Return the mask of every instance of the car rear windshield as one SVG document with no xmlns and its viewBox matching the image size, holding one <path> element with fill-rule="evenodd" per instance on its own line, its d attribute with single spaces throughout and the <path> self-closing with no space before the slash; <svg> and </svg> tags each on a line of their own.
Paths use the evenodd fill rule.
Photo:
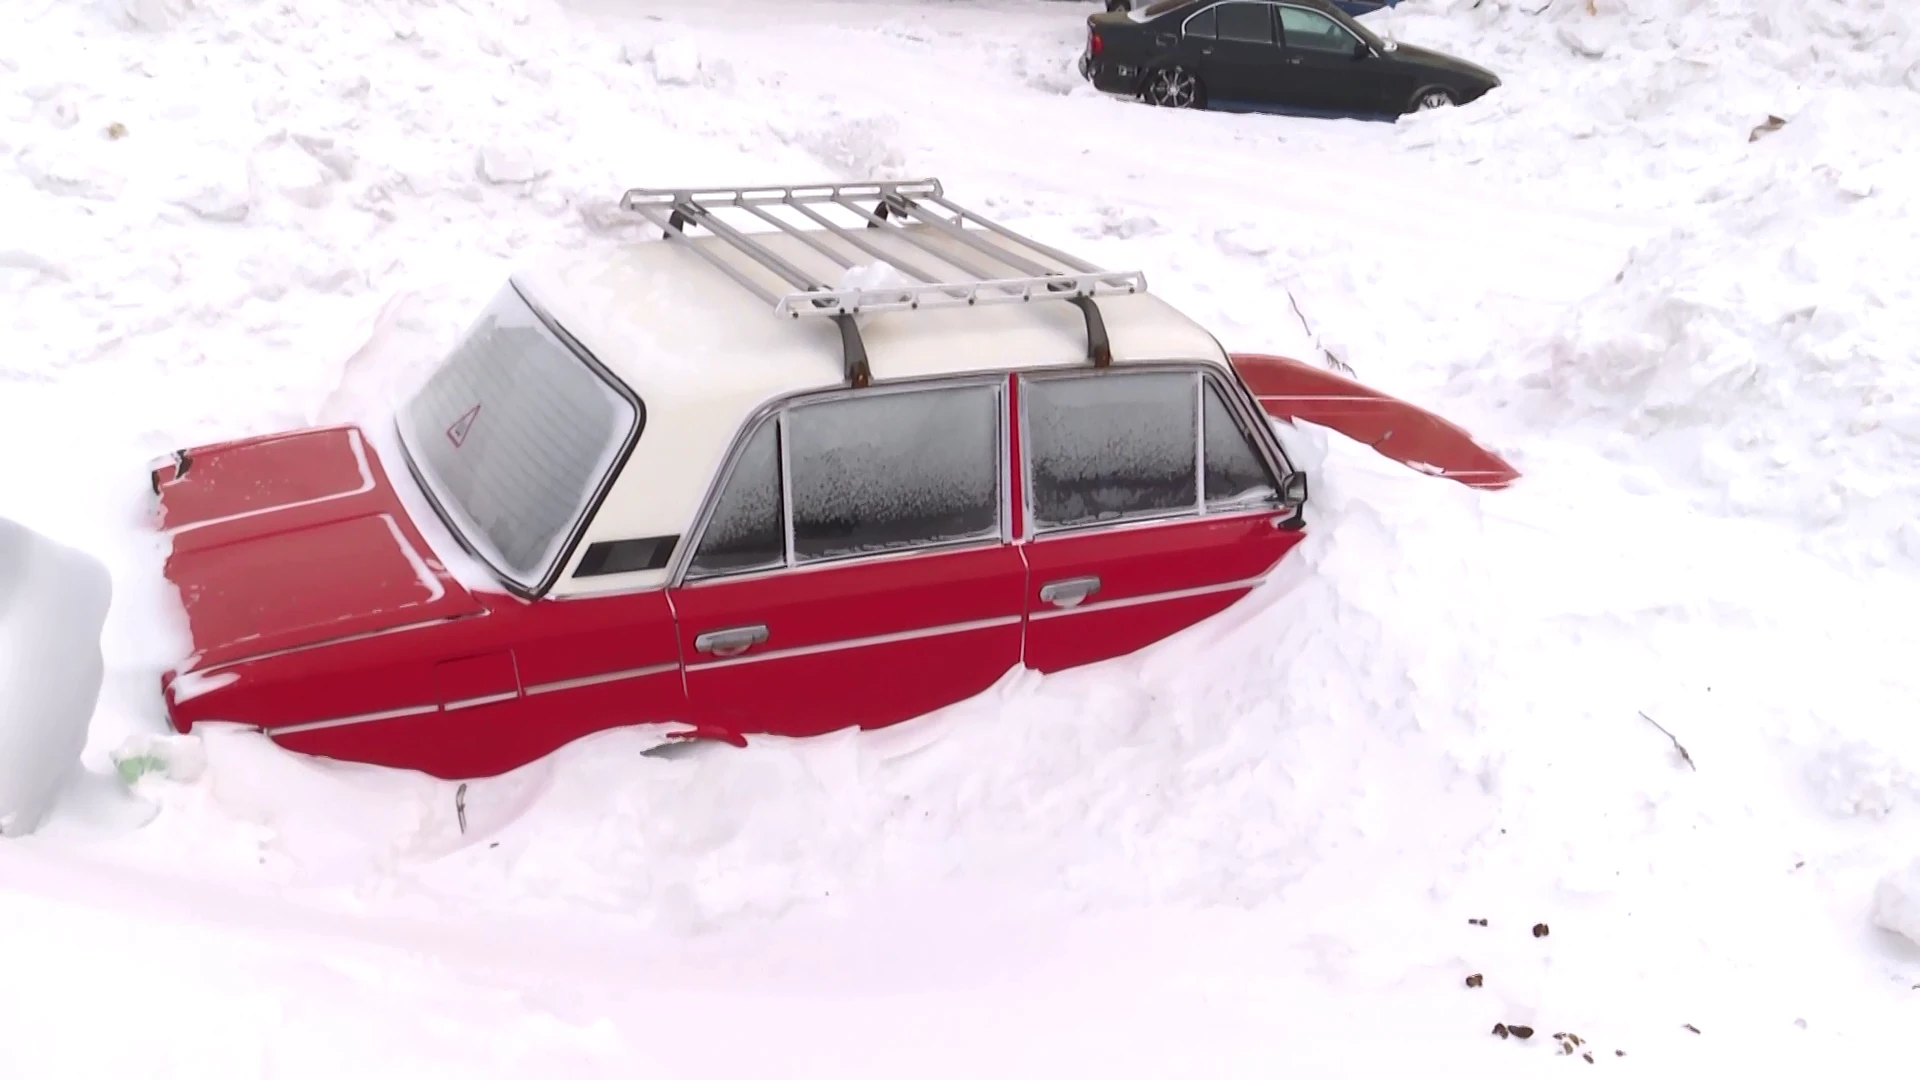
<svg viewBox="0 0 1920 1080">
<path fill-rule="evenodd" d="M 509 282 L 492 300 L 457 346 L 400 411 L 398 423 L 402 443 L 422 483 L 449 525 L 507 581 L 531 592 L 551 575 L 565 545 L 645 418 L 639 403 L 617 388 L 570 338 L 563 339 Z"/>
<path fill-rule="evenodd" d="M 1169 11 L 1192 3 L 1194 0 L 1155 0 L 1135 12 L 1135 20 L 1144 22 L 1156 18 Z"/>
</svg>

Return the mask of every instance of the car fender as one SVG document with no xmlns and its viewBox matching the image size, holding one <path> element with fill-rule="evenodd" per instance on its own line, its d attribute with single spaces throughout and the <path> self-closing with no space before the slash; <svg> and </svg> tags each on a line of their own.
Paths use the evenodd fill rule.
<svg viewBox="0 0 1920 1080">
<path fill-rule="evenodd" d="M 1237 374 L 1267 414 L 1288 422 L 1302 420 L 1333 429 L 1419 471 L 1448 478 L 1471 487 L 1495 489 L 1506 487 L 1521 474 L 1498 455 L 1477 443 L 1468 432 L 1434 413 L 1328 370 L 1282 356 L 1239 353 L 1229 355 Z"/>
</svg>

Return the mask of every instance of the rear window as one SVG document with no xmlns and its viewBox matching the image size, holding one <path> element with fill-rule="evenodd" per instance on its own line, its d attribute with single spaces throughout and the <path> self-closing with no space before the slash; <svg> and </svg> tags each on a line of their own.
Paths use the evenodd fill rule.
<svg viewBox="0 0 1920 1080">
<path fill-rule="evenodd" d="M 505 579 L 531 592 L 552 573 L 563 548 L 645 419 L 641 405 L 610 382 L 576 345 L 556 334 L 510 282 L 496 295 L 459 344 L 401 410 L 398 418 L 401 440 L 426 489 L 452 529 Z"/>
</svg>

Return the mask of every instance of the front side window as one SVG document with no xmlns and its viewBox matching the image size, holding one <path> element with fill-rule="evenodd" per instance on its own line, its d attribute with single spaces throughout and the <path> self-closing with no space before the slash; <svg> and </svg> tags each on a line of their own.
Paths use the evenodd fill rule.
<svg viewBox="0 0 1920 1080">
<path fill-rule="evenodd" d="M 997 536 L 999 528 L 999 385 L 980 385 L 849 397 L 797 406 L 788 412 L 794 556 L 800 563 Z"/>
<path fill-rule="evenodd" d="M 1160 371 L 1038 377 L 1023 381 L 1021 394 L 1028 497 L 1035 529 L 1042 532 L 1133 520 L 1261 508 L 1277 503 L 1278 486 L 1268 462 L 1213 380 L 1194 372 Z"/>
<path fill-rule="evenodd" d="M 1282 6 L 1279 11 L 1284 41 L 1289 48 L 1351 55 L 1358 40 L 1331 18 L 1321 13 L 1297 7 Z"/>
<path fill-rule="evenodd" d="M 996 383 L 880 391 L 792 404 L 764 420 L 737 455 L 689 567 L 690 579 L 991 539 L 1000 534 L 1002 493 L 1001 384 Z"/>
<path fill-rule="evenodd" d="M 1274 43 L 1274 36 L 1271 6 L 1264 3 L 1242 2 L 1231 2 L 1217 5 L 1217 35 L 1220 40 L 1270 45 Z"/>
<path fill-rule="evenodd" d="M 556 335 L 510 282 L 494 297 L 460 343 L 400 410 L 397 419 L 402 445 L 429 496 L 452 529 L 506 581 L 533 591 L 552 573 L 566 543 L 645 420 L 639 403 L 614 386 L 576 346 Z"/>
</svg>

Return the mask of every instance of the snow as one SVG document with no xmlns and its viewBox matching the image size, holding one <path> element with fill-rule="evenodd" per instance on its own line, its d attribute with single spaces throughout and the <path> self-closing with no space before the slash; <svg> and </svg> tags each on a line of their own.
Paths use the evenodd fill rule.
<svg viewBox="0 0 1920 1080">
<path fill-rule="evenodd" d="M 0 837 L 21 837 L 38 829 L 77 768 L 104 675 L 99 635 L 107 616 L 113 586 L 105 567 L 97 560 L 8 519 L 0 518 Z"/>
<path fill-rule="evenodd" d="M 98 559 L 113 577 L 98 704 L 80 763 L 41 829 L 0 849 L 0 926 L 12 927 L 0 992 L 0 1076 L 675 1075 L 1536 1075 L 1569 1031 L 1605 1066 L 1655 1076 L 1873 1068 L 1900 1060 L 1920 962 L 1913 935 L 1920 749 L 1909 626 L 1920 589 L 1914 546 L 1914 174 L 1920 13 L 1895 0 L 1597 0 L 1414 0 L 1365 18 L 1377 31 L 1491 66 L 1505 85 L 1480 103 L 1386 125 L 1154 111 L 1091 94 L 1071 71 L 1092 3 L 743 0 L 697 6 L 517 0 L 329 5 L 149 1 L 23 10 L 0 44 L 0 276 L 9 349 L 0 359 L 0 514 Z M 627 186 L 937 174 L 956 200 L 1102 265 L 1135 268 L 1233 348 L 1337 356 L 1368 383 L 1440 411 L 1519 464 L 1524 480 L 1492 494 L 1422 475 L 1314 427 L 1279 429 L 1314 490 L 1307 538 L 1268 585 L 1230 612 L 1138 656 L 1045 678 L 1017 673 L 978 698 L 894 730 L 746 747 L 654 747 L 656 734 L 609 732 L 504 778 L 458 785 L 296 757 L 242 730 L 166 735 L 155 680 L 187 647 L 159 578 L 142 463 L 179 446 L 340 418 L 381 418 L 469 323 L 521 250 L 598 244 L 633 229 L 607 208 Z"/>
</svg>

